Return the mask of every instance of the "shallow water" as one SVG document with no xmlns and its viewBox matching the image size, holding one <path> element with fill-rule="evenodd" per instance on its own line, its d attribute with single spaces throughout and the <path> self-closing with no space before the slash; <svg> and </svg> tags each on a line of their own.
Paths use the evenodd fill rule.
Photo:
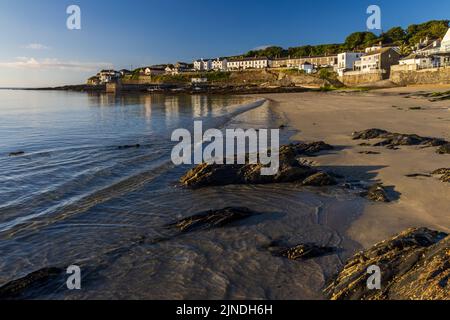
<svg viewBox="0 0 450 320">
<path fill-rule="evenodd" d="M 342 260 L 352 254 L 358 246 L 345 237 L 346 227 L 361 211 L 364 202 L 348 192 L 334 188 L 309 189 L 292 184 L 257 186 L 233 186 L 188 190 L 178 187 L 176 182 L 189 166 L 174 167 L 170 160 L 170 135 L 175 128 L 192 128 L 194 119 L 202 119 L 206 127 L 276 128 L 277 117 L 267 104 L 255 108 L 255 98 L 242 97 L 198 96 L 132 95 L 120 97 L 63 92 L 0 91 L 0 270 L 0 285 L 44 267 L 82 265 L 82 291 L 69 291 L 63 288 L 50 292 L 32 292 L 29 298 L 57 298 L 224 299 L 282 299 L 323 298 L 321 291 L 327 278 L 337 270 Z M 205 210 L 222 208 L 228 206 L 246 206 L 263 214 L 225 228 L 191 233 L 159 241 L 167 235 L 165 225 L 173 221 Z M 342 248 L 338 254 L 302 262 L 294 262 L 273 256 L 263 247 L 280 238 L 292 244 L 310 242 Z M 141 144 L 141 148 L 120 150 L 117 146 Z M 24 150 L 26 155 L 8 158 L 9 152 Z"/>
</svg>

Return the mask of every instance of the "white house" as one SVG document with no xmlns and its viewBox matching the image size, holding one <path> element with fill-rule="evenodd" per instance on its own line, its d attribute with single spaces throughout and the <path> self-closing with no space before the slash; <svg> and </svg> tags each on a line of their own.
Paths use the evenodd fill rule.
<svg viewBox="0 0 450 320">
<path fill-rule="evenodd" d="M 114 70 L 101 70 L 97 75 L 99 79 L 102 84 L 113 82 L 118 79 L 119 79 L 121 75 L 120 72 L 118 72 Z"/>
<path fill-rule="evenodd" d="M 194 64 L 194 69 L 197 71 L 208 71 L 212 69 L 212 61 L 209 59 L 197 59 L 199 60 L 195 60 L 193 64 Z"/>
<path fill-rule="evenodd" d="M 246 58 L 231 60 L 227 62 L 227 69 L 230 70 L 236 70 L 255 69 L 261 69 L 268 68 L 269 66 L 269 59 L 265 57 L 260 57 L 258 58 L 254 57 L 256 58 Z"/>
<path fill-rule="evenodd" d="M 216 71 L 226 71 L 227 69 L 227 65 L 228 61 L 227 59 L 223 59 L 217 58 L 217 59 L 212 61 L 212 69 Z"/>
<path fill-rule="evenodd" d="M 360 57 L 360 60 L 355 61 L 354 66 L 354 70 L 359 71 L 363 73 L 378 72 L 383 72 L 389 74 L 392 65 L 397 65 L 400 59 L 400 55 L 398 51 L 395 47 L 385 47 L 378 50 L 370 50 L 366 51 L 367 54 Z"/>
<path fill-rule="evenodd" d="M 120 76 L 125 76 L 130 75 L 133 73 L 129 70 L 125 69 L 122 69 L 118 72 L 122 75 Z"/>
<path fill-rule="evenodd" d="M 440 59 L 438 57 L 430 56 L 426 56 L 414 53 L 402 59 L 400 59 L 399 64 L 402 65 L 415 65 L 419 68 L 429 68 L 438 67 L 440 63 Z"/>
<path fill-rule="evenodd" d="M 335 68 L 335 69 L 341 77 L 345 71 L 352 70 L 354 69 L 354 65 L 356 61 L 360 61 L 361 57 L 365 55 L 365 53 L 361 52 L 346 52 L 338 54 L 338 62 Z"/>
<path fill-rule="evenodd" d="M 314 65 L 308 62 L 305 62 L 299 66 L 299 70 L 303 70 L 305 73 L 310 74 L 314 71 Z"/>
<path fill-rule="evenodd" d="M 414 53 L 424 56 L 434 56 L 434 61 L 435 59 L 434 65 L 439 64 L 436 66 L 446 66 L 450 65 L 450 27 L 441 42 L 438 38 L 438 40 L 434 40 L 432 43 L 425 47 L 420 48 Z M 420 47 L 421 44 L 417 45 Z"/>
<path fill-rule="evenodd" d="M 450 53 L 450 28 L 449 28 L 441 43 L 441 53 Z"/>
<path fill-rule="evenodd" d="M 164 74 L 165 72 L 165 67 L 161 66 L 151 66 L 149 67 L 145 67 L 143 70 L 144 75 L 147 76 L 157 75 Z"/>
</svg>

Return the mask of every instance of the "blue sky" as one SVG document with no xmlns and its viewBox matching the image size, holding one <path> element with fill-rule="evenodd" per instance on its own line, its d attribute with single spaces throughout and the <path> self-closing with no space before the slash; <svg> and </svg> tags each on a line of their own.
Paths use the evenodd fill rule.
<svg viewBox="0 0 450 320">
<path fill-rule="evenodd" d="M 57 85 L 83 83 L 88 75 L 96 74 L 96 69 L 109 66 L 120 69 L 167 62 L 190 61 L 195 58 L 239 54 L 260 46 L 277 45 L 285 47 L 311 44 L 343 42 L 347 34 L 356 31 L 365 31 L 367 17 L 366 8 L 373 3 L 381 7 L 383 29 L 423 22 L 433 19 L 450 19 L 450 1 L 438 0 L 414 0 L 378 1 L 354 0 L 338 1 L 294 0 L 126 0 L 84 0 L 80 1 L 52 0 L 0 0 L 0 87 L 11 86 L 15 87 Z M 66 8 L 73 3 L 81 8 L 81 30 L 67 30 L 66 25 Z"/>
</svg>

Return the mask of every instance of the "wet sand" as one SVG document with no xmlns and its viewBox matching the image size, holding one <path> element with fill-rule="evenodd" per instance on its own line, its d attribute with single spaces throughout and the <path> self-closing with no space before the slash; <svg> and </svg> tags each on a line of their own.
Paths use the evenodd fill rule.
<svg viewBox="0 0 450 320">
<path fill-rule="evenodd" d="M 366 147 L 358 145 L 366 141 L 352 140 L 352 132 L 373 128 L 379 128 L 394 132 L 436 137 L 450 140 L 450 101 L 431 102 L 425 98 L 408 93 L 443 91 L 450 90 L 450 86 L 423 86 L 377 90 L 365 92 L 344 92 L 277 94 L 264 96 L 273 101 L 273 108 L 291 128 L 299 131 L 292 138 L 293 140 L 308 141 L 322 140 L 338 147 L 338 151 L 310 159 L 320 166 L 327 167 L 333 171 L 351 179 L 376 182 L 381 182 L 386 186 L 392 186 L 393 201 L 389 203 L 367 203 L 362 214 L 351 225 L 346 234 L 366 248 L 374 244 L 410 227 L 424 226 L 450 233 L 450 189 L 448 184 L 442 182 L 436 177 L 406 177 L 405 175 L 419 173 L 429 173 L 439 168 L 450 166 L 450 155 L 438 155 L 435 147 L 423 148 L 416 146 L 406 146 L 394 151 L 383 147 Z M 364 151 L 374 151 L 380 154 L 359 154 Z M 410 107 L 421 107 L 421 110 L 411 110 Z M 376 140 L 367 142 L 374 144 Z"/>
</svg>

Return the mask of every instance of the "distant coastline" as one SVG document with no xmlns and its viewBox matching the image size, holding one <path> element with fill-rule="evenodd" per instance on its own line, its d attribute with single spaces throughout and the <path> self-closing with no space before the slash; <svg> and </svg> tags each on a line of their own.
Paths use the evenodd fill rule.
<svg viewBox="0 0 450 320">
<path fill-rule="evenodd" d="M 323 88 L 311 88 L 295 86 L 283 86 L 263 87 L 254 85 L 222 86 L 208 86 L 195 87 L 183 85 L 169 84 L 164 85 L 127 85 L 122 87 L 119 93 L 122 94 L 145 93 L 182 94 L 251 94 L 274 93 L 283 93 L 315 91 L 323 91 Z M 81 84 L 83 85 L 71 85 L 52 87 L 20 88 L 0 88 L 4 90 L 21 90 L 44 91 L 70 91 L 79 92 L 102 93 L 107 93 L 105 85 L 94 86 Z"/>
</svg>

